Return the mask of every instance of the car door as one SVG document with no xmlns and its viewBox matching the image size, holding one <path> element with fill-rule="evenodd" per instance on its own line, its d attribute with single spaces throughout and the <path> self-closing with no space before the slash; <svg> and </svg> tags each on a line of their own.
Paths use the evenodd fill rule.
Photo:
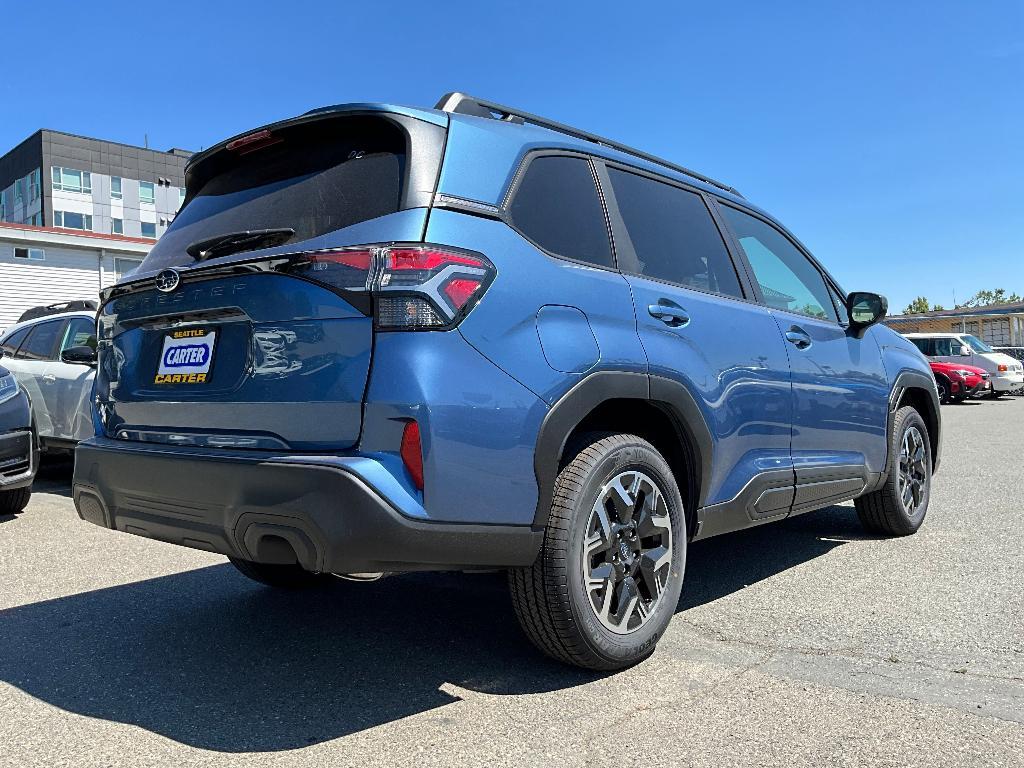
<svg viewBox="0 0 1024 768">
<path fill-rule="evenodd" d="M 51 373 L 56 377 L 54 403 L 51 413 L 54 433 L 53 438 L 76 442 L 93 435 L 94 431 L 91 413 L 91 398 L 96 369 L 90 365 L 66 363 L 61 358 L 61 353 L 66 349 L 76 346 L 90 346 L 96 348 L 96 323 L 93 317 L 73 317 L 66 324 Z"/>
<path fill-rule="evenodd" d="M 745 275 L 738 272 L 705 197 L 696 190 L 630 169 L 608 165 L 599 171 L 610 209 L 619 265 L 631 286 L 638 332 L 647 357 L 655 399 L 660 379 L 681 384 L 691 393 L 712 435 L 713 449 L 711 474 L 702 491 L 701 536 L 788 513 L 794 489 L 790 452 L 792 406 L 789 364 L 780 332 L 767 309 L 753 301 Z"/>
<path fill-rule="evenodd" d="M 766 219 L 723 202 L 721 212 L 740 247 L 759 291 L 786 341 L 792 375 L 793 422 L 792 455 L 796 477 L 795 512 L 855 496 L 884 469 L 887 453 L 887 412 L 889 389 L 880 349 L 869 328 L 866 333 L 850 333 L 845 316 L 841 321 L 831 295 L 834 289 L 820 268 L 787 234 Z"/>
<path fill-rule="evenodd" d="M 4 364 L 15 376 L 29 394 L 39 436 L 43 438 L 53 438 L 55 434 L 53 415 L 57 406 L 58 388 L 54 364 L 57 348 L 67 321 L 63 318 L 38 322 L 31 326 L 27 335 L 11 358 L 5 358 Z"/>
</svg>

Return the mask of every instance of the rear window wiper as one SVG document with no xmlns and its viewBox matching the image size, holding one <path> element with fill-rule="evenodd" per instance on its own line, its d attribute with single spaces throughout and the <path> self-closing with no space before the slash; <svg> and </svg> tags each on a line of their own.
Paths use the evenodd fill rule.
<svg viewBox="0 0 1024 768">
<path fill-rule="evenodd" d="M 249 230 L 220 235 L 195 242 L 187 247 L 186 251 L 192 258 L 200 261 L 245 251 L 271 247 L 283 244 L 294 236 L 295 230 L 291 228 L 281 228 L 277 229 Z"/>
</svg>

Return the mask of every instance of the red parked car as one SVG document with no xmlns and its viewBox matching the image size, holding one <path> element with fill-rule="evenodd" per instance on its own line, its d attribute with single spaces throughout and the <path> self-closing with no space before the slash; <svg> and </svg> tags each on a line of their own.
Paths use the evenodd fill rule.
<svg viewBox="0 0 1024 768">
<path fill-rule="evenodd" d="M 955 363 L 930 361 L 930 365 L 938 386 L 941 403 L 960 402 L 970 397 L 983 395 L 991 392 L 991 384 L 988 373 L 977 367 Z"/>
</svg>

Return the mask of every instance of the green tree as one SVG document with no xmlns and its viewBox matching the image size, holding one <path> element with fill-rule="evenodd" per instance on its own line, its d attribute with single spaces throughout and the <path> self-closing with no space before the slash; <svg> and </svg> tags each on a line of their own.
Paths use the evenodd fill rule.
<svg viewBox="0 0 1024 768">
<path fill-rule="evenodd" d="M 929 310 L 929 303 L 926 297 L 920 296 L 912 301 L 904 310 L 904 314 L 914 314 L 928 312 Z"/>
<path fill-rule="evenodd" d="M 993 290 L 980 290 L 973 296 L 966 301 L 956 306 L 959 308 L 977 308 L 1006 303 L 1014 303 L 1024 301 L 1021 296 L 1015 293 L 1007 294 L 1006 289 L 1001 288 Z"/>
</svg>

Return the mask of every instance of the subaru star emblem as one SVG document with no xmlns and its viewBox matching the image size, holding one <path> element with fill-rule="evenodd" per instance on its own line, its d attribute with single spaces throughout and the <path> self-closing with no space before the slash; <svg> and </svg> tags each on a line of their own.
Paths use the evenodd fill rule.
<svg viewBox="0 0 1024 768">
<path fill-rule="evenodd" d="M 180 283 L 180 275 L 175 269 L 165 269 L 158 273 L 155 280 L 156 287 L 160 292 L 169 293 L 177 289 Z"/>
</svg>

